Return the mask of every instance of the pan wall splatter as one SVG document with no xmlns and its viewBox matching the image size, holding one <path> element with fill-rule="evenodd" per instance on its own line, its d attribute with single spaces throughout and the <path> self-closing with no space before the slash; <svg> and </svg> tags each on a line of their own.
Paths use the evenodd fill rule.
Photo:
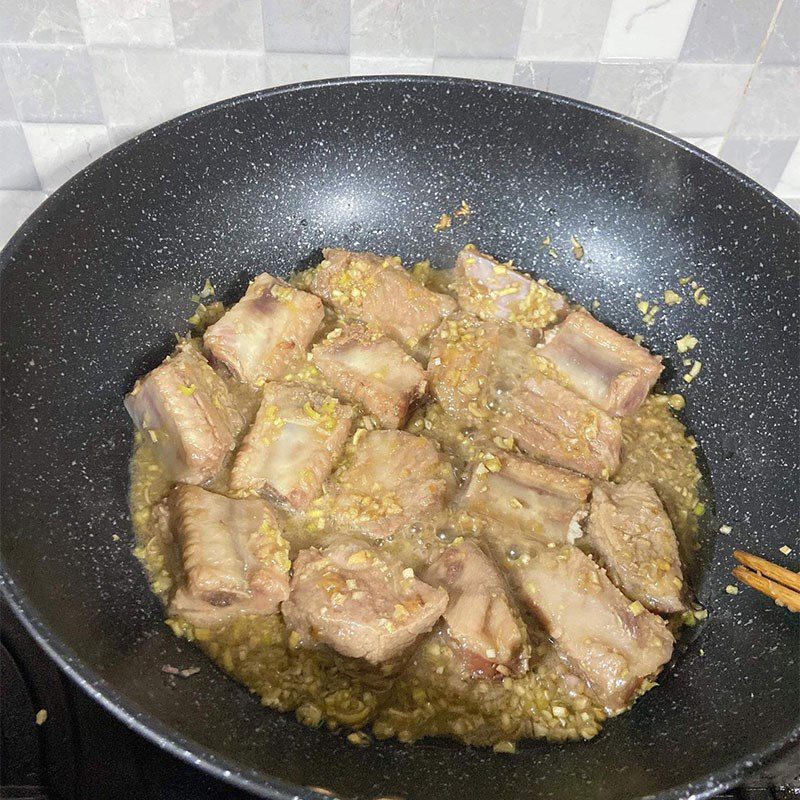
<svg viewBox="0 0 800 800">
<path fill-rule="evenodd" d="M 267 797 L 314 796 L 305 786 L 328 787 L 344 797 L 627 798 L 711 793 L 798 734 L 797 660 L 798 620 L 754 593 L 725 594 L 734 544 L 775 559 L 797 529 L 798 263 L 800 220 L 774 197 L 707 156 L 627 120 L 560 98 L 516 88 L 447 79 L 396 78 L 339 81 L 268 91 L 187 115 L 143 135 L 95 163 L 46 202 L 2 253 L 3 417 L 2 421 L 3 589 L 45 646 L 83 685 L 137 728 L 187 758 Z M 322 244 L 396 252 L 409 260 L 430 254 L 443 267 L 468 240 L 541 276 L 580 302 L 601 301 L 597 316 L 668 357 L 667 389 L 685 389 L 674 341 L 688 332 L 698 336 L 702 372 L 687 390 L 686 421 L 699 439 L 716 506 L 707 516 L 698 595 L 710 613 L 654 691 L 588 744 L 557 746 L 531 742 L 514 756 L 469 750 L 441 741 L 404 746 L 389 742 L 361 748 L 262 708 L 246 690 L 201 660 L 194 648 L 172 636 L 132 554 L 126 499 L 131 430 L 120 399 L 136 376 L 158 364 L 185 323 L 176 310 L 208 277 L 235 298 L 258 270 L 282 274 L 313 262 Z M 633 296 L 658 300 L 686 274 L 696 277 L 712 300 L 706 308 L 686 299 L 645 328 Z M 474 211 L 467 223 L 436 234 L 432 224 L 465 198 Z M 159 671 L 163 663 L 205 666 L 201 673 L 171 688 Z M 571 257 L 571 234 L 585 247 L 587 260 Z M 711 530 L 730 523 L 734 534 L 713 539 Z M 550 235 L 556 258 L 540 245 Z"/>
</svg>

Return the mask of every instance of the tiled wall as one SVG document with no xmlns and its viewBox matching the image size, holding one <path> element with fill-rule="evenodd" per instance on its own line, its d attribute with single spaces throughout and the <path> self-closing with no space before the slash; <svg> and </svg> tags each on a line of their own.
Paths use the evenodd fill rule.
<svg viewBox="0 0 800 800">
<path fill-rule="evenodd" d="M 4 241 L 48 192 L 109 148 L 140 131 L 188 109 L 265 86 L 343 74 L 422 73 L 476 77 L 550 90 L 611 108 L 666 129 L 724 158 L 800 209 L 800 0 L 0 0 L 0 241 Z"/>
</svg>

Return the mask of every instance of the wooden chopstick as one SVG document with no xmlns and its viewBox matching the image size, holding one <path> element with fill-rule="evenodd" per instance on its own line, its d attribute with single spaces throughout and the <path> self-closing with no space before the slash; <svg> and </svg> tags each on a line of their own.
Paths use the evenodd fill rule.
<svg viewBox="0 0 800 800">
<path fill-rule="evenodd" d="M 777 601 L 791 611 L 796 612 L 800 611 L 800 575 L 757 556 L 742 551 L 736 550 L 733 557 L 743 566 L 738 566 L 733 569 L 733 575 L 742 582 Z"/>
</svg>

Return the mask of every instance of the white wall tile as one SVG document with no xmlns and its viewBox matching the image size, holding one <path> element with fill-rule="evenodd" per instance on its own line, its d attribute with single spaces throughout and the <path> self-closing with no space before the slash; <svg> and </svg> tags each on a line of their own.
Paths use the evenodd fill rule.
<svg viewBox="0 0 800 800">
<path fill-rule="evenodd" d="M 527 0 L 517 56 L 523 60 L 564 62 L 571 61 L 596 61 L 600 52 L 612 0 Z"/>
<path fill-rule="evenodd" d="M 40 191 L 30 191 L 4 190 L 0 189 L 0 248 L 2 248 L 27 218 L 41 203 L 48 196 Z"/>
<path fill-rule="evenodd" d="M 184 111 L 186 107 L 186 96 L 183 75 L 176 50 L 163 50 L 111 48 L 93 48 L 91 55 L 98 90 L 106 121 L 110 125 L 142 125 L 149 127 Z"/>
<path fill-rule="evenodd" d="M 675 60 L 680 54 L 694 9 L 696 0 L 613 0 L 601 51 L 601 59 L 622 59 Z"/>
<path fill-rule="evenodd" d="M 436 13 L 433 19 L 435 26 L 435 57 L 476 58 L 490 59 L 507 58 L 513 59 L 517 53 L 524 12 L 525 0 L 439 0 Z"/>
<path fill-rule="evenodd" d="M 434 54 L 435 24 L 437 0 L 352 0 L 351 11 L 349 48 L 352 56 L 432 58 Z"/>
<path fill-rule="evenodd" d="M 0 65 L 0 121 L 11 121 L 17 119 L 16 110 L 14 106 L 13 100 L 3 72 L 2 65 Z"/>
<path fill-rule="evenodd" d="M 260 54 L 229 51 L 175 50 L 96 48 L 91 52 L 101 100 L 108 124 L 114 126 L 151 126 L 194 108 L 226 98 L 264 88 L 268 83 L 264 57 Z"/>
<path fill-rule="evenodd" d="M 345 55 L 305 53 L 266 53 L 267 69 L 271 85 L 284 85 L 293 83 L 349 75 L 349 58 Z"/>
<path fill-rule="evenodd" d="M 588 98 L 595 70 L 595 64 L 590 62 L 522 62 L 517 60 L 514 78 L 514 84 L 525 86 L 562 95 L 576 99 L 584 100 Z"/>
<path fill-rule="evenodd" d="M 658 126 L 679 135 L 707 136 L 725 133 L 731 123 L 752 70 L 751 65 L 691 64 L 680 63 L 675 66 L 670 83 L 665 93 L 663 103 L 655 122 Z"/>
<path fill-rule="evenodd" d="M 671 79 L 674 65 L 662 63 L 638 63 L 606 64 L 600 63 L 596 66 L 593 82 L 589 94 L 590 102 L 651 124 L 655 122 Z"/>
<path fill-rule="evenodd" d="M 169 0 L 77 0 L 80 15 L 87 44 L 94 45 L 161 46 L 173 44 L 174 40 Z"/>
<path fill-rule="evenodd" d="M 109 139 L 112 147 L 115 147 L 138 135 L 147 129 L 147 125 L 142 124 L 136 125 L 108 125 L 107 128 Z"/>
<path fill-rule="evenodd" d="M 350 0 L 263 0 L 264 33 L 267 50 L 281 52 L 347 53 L 349 48 L 350 26 Z"/>
<path fill-rule="evenodd" d="M 798 98 L 800 98 L 800 67 L 767 65 L 756 68 L 735 118 L 731 131 L 731 136 L 745 138 L 769 137 L 780 138 L 789 138 L 800 135 L 800 112 L 798 108 Z"/>
<path fill-rule="evenodd" d="M 171 0 L 172 16 L 175 38 L 179 46 L 189 48 L 229 49 L 238 50 L 263 50 L 264 42 L 261 0 Z"/>
<path fill-rule="evenodd" d="M 683 47 L 680 58 L 685 62 L 753 63 L 760 49 L 776 9 L 779 0 L 698 0 Z"/>
<path fill-rule="evenodd" d="M 763 53 L 761 63 L 768 64 L 800 65 L 800 0 L 783 0 L 781 7 L 774 26 Z"/>
<path fill-rule="evenodd" d="M 240 52 L 179 51 L 179 59 L 186 93 L 184 101 L 186 111 L 224 99 L 266 88 L 269 84 L 264 55 Z"/>
<path fill-rule="evenodd" d="M 696 137 L 691 137 L 685 136 L 684 139 L 688 142 L 714 156 L 719 156 L 720 151 L 724 140 L 724 136 Z"/>
<path fill-rule="evenodd" d="M 795 146 L 793 151 L 778 182 L 776 189 L 776 193 L 780 196 L 800 198 L 800 141 Z"/>
<path fill-rule="evenodd" d="M 768 138 L 752 139 L 727 138 L 719 155 L 725 162 L 738 169 L 771 191 L 776 187 L 797 143 L 797 139 L 785 140 Z"/>
<path fill-rule="evenodd" d="M 40 182 L 31 158 L 26 140 L 19 123 L 0 123 L 0 189 L 41 189 Z"/>
<path fill-rule="evenodd" d="M 433 58 L 426 58 L 394 57 L 350 56 L 350 75 L 414 74 L 431 74 L 433 70 Z"/>
<path fill-rule="evenodd" d="M 77 46 L 64 47 L 48 46 L 12 46 L 1 51 L 0 57 L 7 82 L 20 120 L 35 122 L 102 122 L 102 112 L 95 85 L 92 67 L 86 48 Z"/>
<path fill-rule="evenodd" d="M 481 59 L 437 58 L 434 63 L 434 74 L 444 76 L 469 78 L 506 83 L 512 83 L 514 79 L 515 63 L 514 59 Z"/>
<path fill-rule="evenodd" d="M 42 44 L 65 43 L 81 44 L 84 40 L 75 0 L 0 0 L 0 43 L 38 43 Z"/>
<path fill-rule="evenodd" d="M 49 192 L 53 191 L 80 170 L 109 150 L 111 145 L 106 127 L 102 125 L 27 123 L 22 125 L 29 150 L 43 190 Z"/>
</svg>

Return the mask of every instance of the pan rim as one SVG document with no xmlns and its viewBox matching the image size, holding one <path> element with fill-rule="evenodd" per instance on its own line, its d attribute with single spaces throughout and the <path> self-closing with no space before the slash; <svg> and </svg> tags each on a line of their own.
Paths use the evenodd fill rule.
<svg viewBox="0 0 800 800">
<path fill-rule="evenodd" d="M 308 788 L 294 785 L 251 768 L 246 768 L 187 737 L 142 709 L 115 689 L 92 668 L 80 660 L 63 640 L 51 632 L 32 604 L 18 587 L 0 557 L 0 590 L 21 623 L 48 655 L 83 691 L 130 728 L 169 753 L 225 782 L 264 798 L 310 800 L 323 796 Z M 227 108 L 282 95 L 329 87 L 385 84 L 436 85 L 451 87 L 489 88 L 502 93 L 544 98 L 552 102 L 580 109 L 649 133 L 700 158 L 744 186 L 778 211 L 800 220 L 800 214 L 758 183 L 716 157 L 669 133 L 624 115 L 585 102 L 530 88 L 473 79 L 410 75 L 380 75 L 324 79 L 268 88 L 226 99 L 195 109 L 150 128 L 111 150 L 79 172 L 42 202 L 0 252 L 0 274 L 11 260 L 13 253 L 28 233 L 40 224 L 51 206 L 62 200 L 89 175 L 136 146 L 143 137 L 161 135 L 184 123 Z M 748 773 L 800 739 L 799 722 L 789 733 L 747 757 L 732 762 L 723 768 L 650 796 L 646 800 L 678 800 L 689 796 L 702 800 L 734 786 Z"/>
</svg>

